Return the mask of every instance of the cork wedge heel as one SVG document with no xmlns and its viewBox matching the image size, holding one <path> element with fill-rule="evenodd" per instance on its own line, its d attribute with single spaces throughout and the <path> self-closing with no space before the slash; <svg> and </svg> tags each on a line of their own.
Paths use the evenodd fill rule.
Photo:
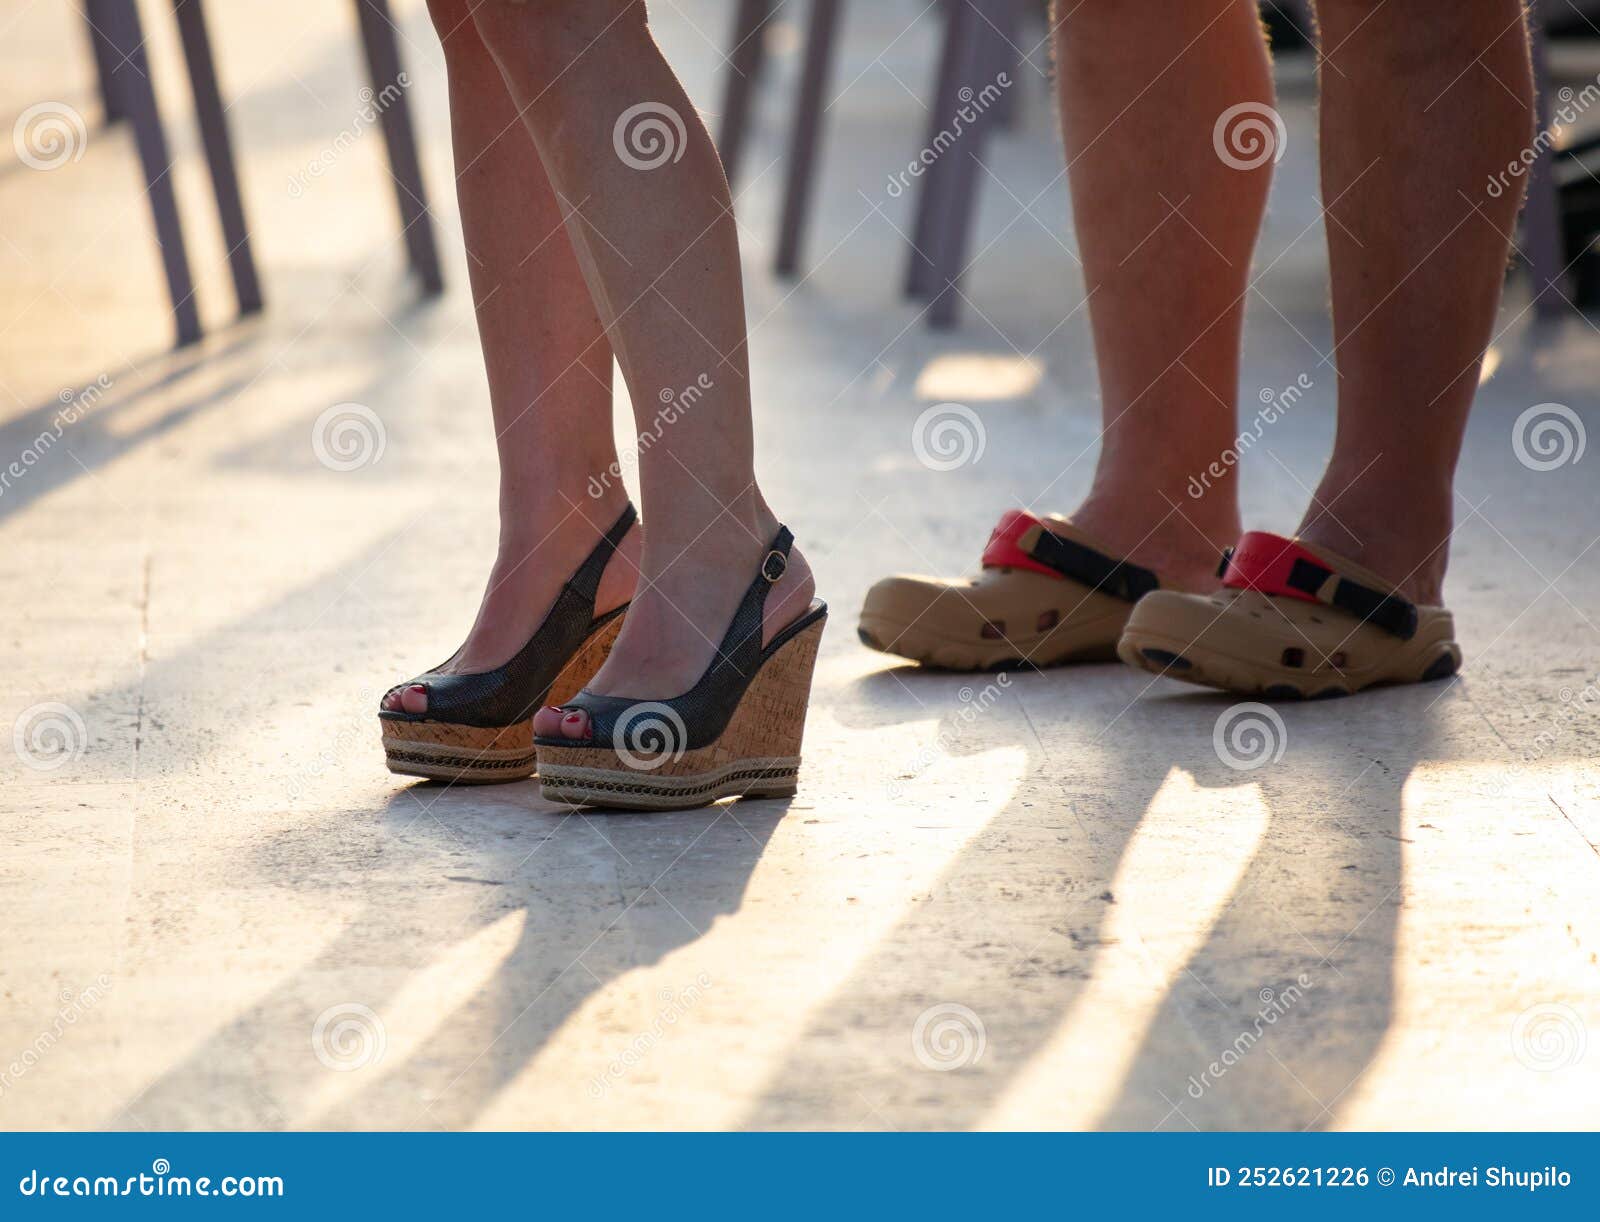
<svg viewBox="0 0 1600 1222">
<path fill-rule="evenodd" d="M 596 617 L 595 600 L 604 569 L 637 517 L 631 504 L 563 587 L 537 631 L 509 662 L 493 670 L 464 674 L 431 671 L 411 681 L 427 689 L 427 711 L 419 714 L 381 707 L 379 717 L 387 768 L 396 774 L 463 784 L 507 783 L 533 776 L 537 761 L 532 722 L 534 713 L 547 702 L 572 698 L 603 664 L 621 627 L 627 605 Z"/>
<path fill-rule="evenodd" d="M 587 739 L 535 738 L 542 796 L 561 803 L 627 810 L 673 810 L 700 807 L 727 797 L 786 797 L 796 793 L 801 761 L 801 745 L 816 657 L 828 611 L 820 600 L 762 647 L 763 611 L 767 591 L 785 572 L 792 536 L 783 528 L 768 551 L 759 575 L 741 603 L 713 661 L 694 689 L 668 700 L 640 700 L 582 692 L 559 708 L 586 712 L 591 730 Z"/>
</svg>

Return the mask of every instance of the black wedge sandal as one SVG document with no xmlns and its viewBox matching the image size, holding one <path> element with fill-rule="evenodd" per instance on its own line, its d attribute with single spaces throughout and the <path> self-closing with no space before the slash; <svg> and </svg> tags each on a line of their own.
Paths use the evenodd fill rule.
<svg viewBox="0 0 1600 1222">
<path fill-rule="evenodd" d="M 542 795 L 563 803 L 633 810 L 667 810 L 699 807 L 725 797 L 783 797 L 796 793 L 802 735 L 815 659 L 828 609 L 820 599 L 763 647 L 763 614 L 768 589 L 784 575 L 793 538 L 787 527 L 780 528 L 720 644 L 716 657 L 692 690 L 670 699 L 655 701 L 580 692 L 559 708 L 588 714 L 588 739 L 535 738 Z"/>
<path fill-rule="evenodd" d="M 427 712 L 420 714 L 380 708 L 379 714 L 387 765 L 393 773 L 461 783 L 502 783 L 531 777 L 537 768 L 531 719 L 547 703 L 572 697 L 591 678 L 605 660 L 620 629 L 627 604 L 596 618 L 595 601 L 605 567 L 638 516 L 631 503 L 564 586 L 534 635 L 512 659 L 496 669 L 468 674 L 443 674 L 434 669 L 390 691 L 421 684 L 427 689 Z"/>
</svg>

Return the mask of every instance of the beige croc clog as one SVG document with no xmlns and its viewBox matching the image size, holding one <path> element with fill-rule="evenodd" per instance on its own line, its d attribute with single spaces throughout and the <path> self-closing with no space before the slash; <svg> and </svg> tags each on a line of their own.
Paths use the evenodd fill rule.
<svg viewBox="0 0 1600 1222">
<path fill-rule="evenodd" d="M 982 555 L 982 571 L 975 578 L 951 580 L 922 576 L 891 576 L 869 589 L 860 617 L 858 635 L 867 647 L 936 667 L 955 670 L 979 670 L 1022 665 L 1041 667 L 1070 662 L 1114 660 L 1117 642 L 1136 601 L 1162 585 L 1156 573 L 1107 554 L 1065 519 L 1013 510 L 1001 517 Z"/>
<path fill-rule="evenodd" d="M 1443 607 L 1414 605 L 1374 573 L 1321 548 L 1265 532 L 1247 532 L 1225 555 L 1219 571 L 1224 589 L 1210 596 L 1158 591 L 1143 599 L 1132 612 L 1118 645 L 1118 655 L 1129 665 L 1180 680 L 1267 699 L 1313 699 L 1347 695 L 1369 686 L 1443 679 L 1457 672 L 1462 659 L 1450 612 Z"/>
</svg>

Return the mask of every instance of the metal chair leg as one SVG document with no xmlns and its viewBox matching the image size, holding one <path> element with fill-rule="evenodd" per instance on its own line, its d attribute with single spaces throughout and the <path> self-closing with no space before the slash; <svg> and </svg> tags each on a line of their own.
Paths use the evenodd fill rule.
<svg viewBox="0 0 1600 1222">
<path fill-rule="evenodd" d="M 992 106 L 994 121 L 997 127 L 1009 131 L 1015 128 L 1018 121 L 1022 91 L 1020 84 L 1024 65 L 1023 51 L 1019 43 L 1022 36 L 1023 6 L 1016 0 L 1000 0 L 992 19 L 997 29 L 999 59 L 995 72 L 1004 71 L 1011 82 Z"/>
<path fill-rule="evenodd" d="M 837 39 L 840 0 L 813 0 L 799 94 L 794 115 L 775 269 L 779 275 L 791 275 L 797 272 L 814 183 L 816 155 L 824 117 L 826 89 Z"/>
<path fill-rule="evenodd" d="M 993 104 L 978 107 L 975 118 L 941 161 L 949 161 L 946 204 L 937 210 L 932 241 L 932 302 L 928 312 L 928 324 L 937 330 L 954 326 L 959 313 L 959 284 L 964 275 L 976 210 L 982 154 L 996 119 Z M 988 6 L 988 20 L 974 9 L 981 0 L 967 0 L 957 12 L 972 12 L 972 34 L 965 40 L 969 50 L 962 60 L 978 101 L 1014 53 L 992 21 L 995 9 L 1014 0 L 998 0 Z"/>
<path fill-rule="evenodd" d="M 1529 171 L 1527 193 L 1524 206 L 1522 235 L 1537 315 L 1547 318 L 1565 313 L 1572 305 L 1565 281 L 1566 260 L 1559 190 L 1555 181 L 1553 148 L 1545 147 Z M 1536 5 L 1528 13 L 1539 132 L 1549 131 L 1551 122 L 1546 46 L 1542 20 Z"/>
<path fill-rule="evenodd" d="M 103 117 L 106 123 L 114 123 L 126 117 L 112 82 L 112 75 L 118 65 L 119 58 L 104 29 L 104 15 L 109 2 L 114 4 L 118 0 L 84 0 L 85 23 L 96 68 L 97 82 L 102 104 Z"/>
<path fill-rule="evenodd" d="M 174 7 L 194 99 L 198 125 L 207 160 L 240 313 L 246 315 L 260 311 L 264 305 L 249 242 L 249 234 L 222 99 L 217 79 L 201 0 L 174 0 Z"/>
<path fill-rule="evenodd" d="M 108 79 L 120 110 L 131 120 L 173 309 L 177 343 L 180 347 L 199 340 L 202 334 L 181 223 L 170 175 L 171 160 L 149 73 L 149 65 L 135 0 L 110 0 L 102 6 L 99 23 L 116 61 Z"/>
<path fill-rule="evenodd" d="M 772 15 L 774 0 L 738 0 L 735 10 L 729 59 L 725 77 L 722 112 L 717 144 L 726 175 L 730 183 L 736 180 L 741 165 L 755 87 L 765 63 L 765 25 Z"/>
<path fill-rule="evenodd" d="M 407 98 L 400 78 L 404 75 L 387 0 L 356 0 L 360 30 L 374 96 L 373 103 L 380 115 L 409 261 L 429 296 L 443 291 L 443 281 Z"/>
<path fill-rule="evenodd" d="M 948 168 L 941 153 L 920 178 L 905 287 L 907 296 L 919 298 L 928 296 L 934 286 L 935 265 L 932 253 L 936 233 L 940 231 L 940 215 L 948 204 Z M 959 104 L 958 94 L 968 42 L 973 31 L 972 15 L 966 3 L 950 3 L 945 6 L 945 30 L 935 82 L 934 97 L 924 149 L 939 150 Z"/>
</svg>

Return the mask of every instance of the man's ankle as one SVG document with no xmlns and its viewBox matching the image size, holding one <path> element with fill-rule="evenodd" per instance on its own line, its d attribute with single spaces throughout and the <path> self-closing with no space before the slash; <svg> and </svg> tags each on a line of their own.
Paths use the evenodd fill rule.
<svg viewBox="0 0 1600 1222">
<path fill-rule="evenodd" d="M 1092 494 L 1069 519 L 1113 553 L 1153 570 L 1172 588 L 1197 592 L 1215 589 L 1218 561 L 1223 549 L 1236 542 L 1241 529 L 1235 512 L 1196 514 L 1190 505 L 1172 506 L 1147 492 L 1138 498 Z"/>
<path fill-rule="evenodd" d="M 1413 471 L 1393 476 L 1370 463 L 1362 473 L 1346 478 L 1334 464 L 1321 481 L 1297 533 L 1308 542 L 1365 567 L 1393 585 L 1404 597 L 1422 605 L 1440 605 L 1453 523 L 1453 493 L 1447 480 L 1430 482 L 1423 472 Z"/>
</svg>

